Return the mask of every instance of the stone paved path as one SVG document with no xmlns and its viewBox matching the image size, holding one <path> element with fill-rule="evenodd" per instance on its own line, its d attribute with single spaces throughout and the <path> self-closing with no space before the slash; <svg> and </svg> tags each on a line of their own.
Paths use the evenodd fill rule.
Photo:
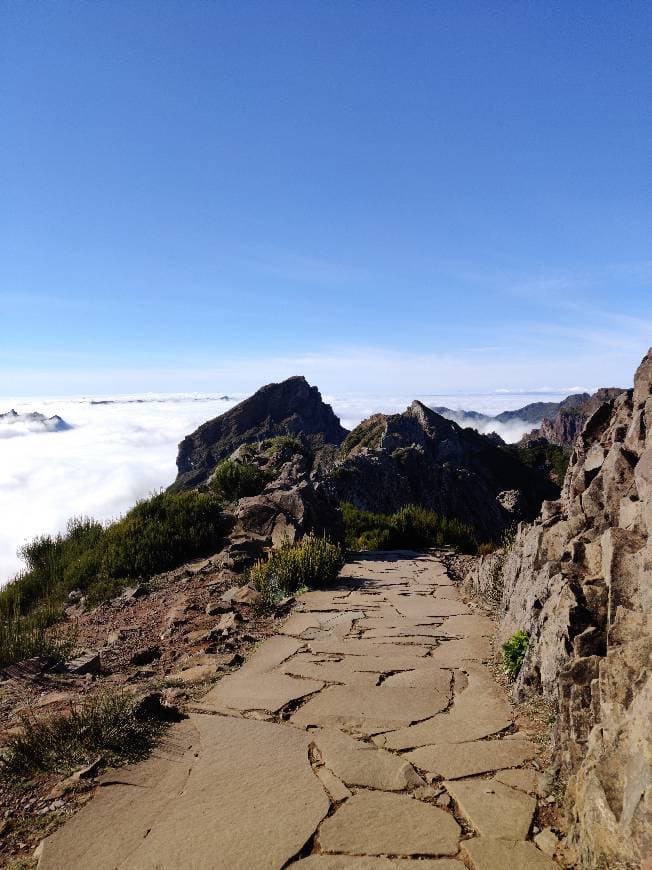
<svg viewBox="0 0 652 870">
<path fill-rule="evenodd" d="M 43 845 L 40 870 L 179 870 L 283 868 L 302 870 L 464 870 L 553 870 L 558 866 L 528 839 L 535 808 L 535 771 L 528 766 L 536 747 L 514 730 L 511 707 L 483 661 L 489 658 L 492 621 L 465 604 L 440 561 L 433 557 L 388 554 L 347 565 L 336 588 L 305 593 L 277 636 L 266 641 L 240 670 L 217 683 L 187 720 L 174 728 L 165 749 L 144 763 L 108 776 L 95 798 Z"/>
</svg>

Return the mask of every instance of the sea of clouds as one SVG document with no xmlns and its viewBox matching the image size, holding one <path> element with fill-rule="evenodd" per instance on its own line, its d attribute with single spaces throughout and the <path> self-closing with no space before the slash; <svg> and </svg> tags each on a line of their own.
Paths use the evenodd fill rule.
<svg viewBox="0 0 652 870">
<path fill-rule="evenodd" d="M 16 551 L 21 544 L 40 534 L 62 531 L 70 517 L 84 515 L 107 521 L 122 515 L 135 501 L 171 484 L 176 475 L 175 460 L 179 441 L 199 425 L 229 409 L 243 397 L 224 393 L 211 395 L 155 395 L 12 399 L 0 399 L 0 414 L 14 408 L 22 420 L 0 419 L 0 583 L 8 581 L 22 566 Z M 416 397 L 428 405 L 479 411 L 489 415 L 520 407 L 534 401 L 559 401 L 565 395 L 554 393 L 504 393 L 485 395 L 424 395 Z M 414 396 L 335 396 L 323 395 L 349 429 L 374 412 L 402 412 Z M 516 440 L 534 425 L 516 422 L 506 425 L 481 423 L 481 431 L 496 430 L 507 442 Z M 48 418 L 57 414 L 71 427 L 64 430 L 30 423 L 26 415 L 36 411 Z"/>
</svg>

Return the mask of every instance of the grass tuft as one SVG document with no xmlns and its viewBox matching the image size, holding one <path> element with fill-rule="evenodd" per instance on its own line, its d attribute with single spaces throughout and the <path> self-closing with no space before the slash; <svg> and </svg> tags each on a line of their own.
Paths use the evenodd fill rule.
<svg viewBox="0 0 652 870">
<path fill-rule="evenodd" d="M 0 756 L 0 778 L 7 780 L 22 778 L 40 772 L 54 772 L 65 773 L 91 762 L 100 755 L 108 766 L 140 760 L 148 754 L 163 726 L 160 721 L 142 717 L 135 699 L 131 694 L 120 692 L 102 695 L 86 701 L 77 707 L 72 707 L 69 714 L 41 720 L 25 717 L 22 722 L 22 732 L 9 740 Z"/>
</svg>

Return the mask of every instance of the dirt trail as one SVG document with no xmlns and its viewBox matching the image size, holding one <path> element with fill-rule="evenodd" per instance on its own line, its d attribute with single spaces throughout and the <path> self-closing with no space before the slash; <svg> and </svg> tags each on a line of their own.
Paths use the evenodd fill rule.
<svg viewBox="0 0 652 870">
<path fill-rule="evenodd" d="M 463 601 L 444 566 L 436 557 L 390 552 L 347 565 L 336 588 L 305 593 L 277 636 L 265 641 L 239 671 L 223 678 L 172 732 L 164 748 L 143 764 L 108 775 L 98 793 L 73 819 L 42 844 L 39 870 L 240 870 L 292 867 L 301 870 L 353 870 L 413 867 L 417 870 L 506 870 L 553 870 L 559 866 L 530 841 L 536 802 L 535 746 L 515 729 L 512 710 L 488 666 L 492 620 Z"/>
</svg>

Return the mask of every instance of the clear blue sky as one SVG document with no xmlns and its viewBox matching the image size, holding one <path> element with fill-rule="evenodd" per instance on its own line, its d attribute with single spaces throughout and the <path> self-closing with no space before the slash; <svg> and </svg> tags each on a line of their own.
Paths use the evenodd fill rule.
<svg viewBox="0 0 652 870">
<path fill-rule="evenodd" d="M 652 336 L 652 5 L 648 2 L 309 2 L 162 2 L 4 2 L 0 7 L 1 144 L 0 283 L 0 394 L 246 388 L 301 369 L 328 390 L 537 388 L 626 383 Z"/>
</svg>

